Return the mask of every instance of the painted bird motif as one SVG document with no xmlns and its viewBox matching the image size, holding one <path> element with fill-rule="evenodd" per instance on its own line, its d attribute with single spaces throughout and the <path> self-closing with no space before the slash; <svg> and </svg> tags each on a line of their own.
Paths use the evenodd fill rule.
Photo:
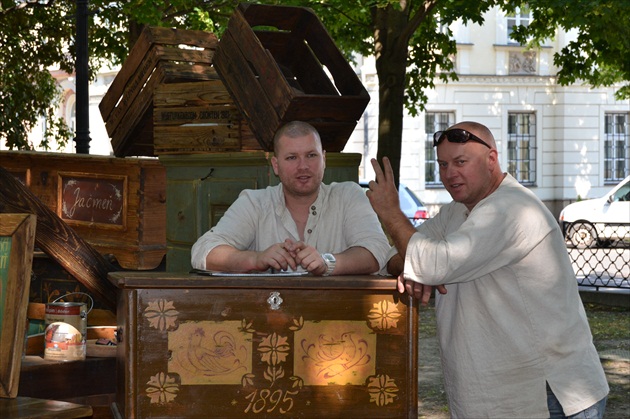
<svg viewBox="0 0 630 419">
<path fill-rule="evenodd" d="M 216 332 L 211 338 L 207 339 L 205 331 L 201 328 L 197 328 L 189 335 L 187 345 L 178 349 L 177 353 L 177 359 L 181 366 L 190 372 L 197 373 L 207 376 L 215 376 L 228 374 L 240 368 L 245 368 L 241 363 L 237 353 L 237 344 L 234 338 L 230 333 L 223 331 Z"/>
<path fill-rule="evenodd" d="M 364 339 L 359 339 L 355 341 L 352 332 L 345 332 L 339 337 L 321 334 L 316 344 L 315 343 L 308 345 L 306 339 L 302 340 L 302 348 L 305 354 L 302 358 L 304 360 L 309 359 L 314 362 L 318 369 L 317 375 L 321 375 L 326 379 L 330 379 L 355 367 L 365 365 L 370 361 L 371 356 L 367 354 L 368 344 Z"/>
</svg>

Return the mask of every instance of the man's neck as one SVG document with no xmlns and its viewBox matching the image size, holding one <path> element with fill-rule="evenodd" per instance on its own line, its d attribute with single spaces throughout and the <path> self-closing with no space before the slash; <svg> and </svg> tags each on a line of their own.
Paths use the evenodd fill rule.
<svg viewBox="0 0 630 419">
<path fill-rule="evenodd" d="M 317 194 L 304 196 L 298 196 L 287 194 L 285 191 L 285 204 L 295 223 L 301 240 L 304 240 L 304 232 L 308 218 L 311 206 L 317 200 Z"/>
</svg>

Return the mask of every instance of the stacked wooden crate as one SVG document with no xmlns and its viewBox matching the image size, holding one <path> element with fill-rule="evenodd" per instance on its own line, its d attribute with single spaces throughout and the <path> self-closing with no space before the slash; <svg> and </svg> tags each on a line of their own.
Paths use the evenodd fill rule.
<svg viewBox="0 0 630 419">
<path fill-rule="evenodd" d="M 324 27 L 312 10 L 304 7 L 276 6 L 243 3 L 239 5 L 230 20 L 217 48 L 214 63 L 218 73 L 238 105 L 263 149 L 272 151 L 272 138 L 279 127 L 293 120 L 307 121 L 318 129 L 325 149 L 329 152 L 341 152 L 370 100 L 369 94 Z"/>
<path fill-rule="evenodd" d="M 213 58 L 218 41 L 216 36 L 211 32 L 153 27 L 147 27 L 142 33 L 100 104 L 100 110 L 116 156 L 152 156 L 162 154 L 242 150 L 241 138 L 245 137 L 245 144 L 257 148 L 252 136 L 246 126 L 241 125 L 242 119 L 234 103 L 213 67 Z"/>
</svg>

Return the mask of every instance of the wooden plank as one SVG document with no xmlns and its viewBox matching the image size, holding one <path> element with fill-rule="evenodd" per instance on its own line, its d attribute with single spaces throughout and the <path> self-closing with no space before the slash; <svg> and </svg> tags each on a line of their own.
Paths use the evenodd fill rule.
<svg viewBox="0 0 630 419">
<path fill-rule="evenodd" d="M 129 154 L 120 154 L 120 150 L 124 150 L 123 144 L 128 141 L 135 128 L 139 125 L 141 121 L 153 121 L 145 119 L 147 114 L 153 108 L 153 93 L 161 83 L 180 82 L 187 79 L 189 82 L 211 80 L 217 77 L 216 71 L 212 68 L 204 65 L 196 65 L 178 64 L 167 62 L 158 62 L 157 67 L 126 113 L 122 116 L 121 120 L 116 129 L 111 135 L 113 148 L 116 156 L 123 157 Z"/>
<path fill-rule="evenodd" d="M 308 15 L 312 13 L 311 9 L 303 7 L 285 6 L 273 6 L 243 3 L 239 3 L 238 9 L 246 19 L 250 26 L 272 26 L 282 30 L 292 31 L 299 27 L 301 23 L 309 19 Z"/>
<path fill-rule="evenodd" d="M 154 125 L 157 130 L 157 126 L 176 126 L 186 124 L 205 124 L 238 125 L 240 122 L 241 116 L 238 108 L 234 105 L 208 105 L 204 106 L 166 107 L 154 108 Z"/>
<path fill-rule="evenodd" d="M 210 151 L 216 152 L 223 151 L 240 151 L 240 141 L 238 124 L 234 125 L 185 126 L 175 127 L 155 127 L 154 132 L 154 145 L 156 152 L 161 154 L 184 153 Z"/>
<path fill-rule="evenodd" d="M 99 108 L 104 121 L 107 122 L 120 99 L 130 79 L 136 74 L 140 67 L 148 67 L 149 64 L 143 65 L 143 61 L 151 46 L 150 31 L 146 28 L 140 35 L 134 46 L 132 47 L 128 56 L 124 64 L 119 71 L 99 104 Z M 140 71 L 147 71 L 145 69 Z"/>
<path fill-rule="evenodd" d="M 50 361 L 38 356 L 26 356 L 22 363 L 20 378 L 21 383 L 19 396 L 34 397 L 45 397 L 51 399 L 72 399 L 94 395 L 115 393 L 116 389 L 115 358 L 109 357 L 89 357 L 81 361 L 68 362 Z"/>
<path fill-rule="evenodd" d="M 305 39 L 308 44 L 318 59 L 330 72 L 335 81 L 335 85 L 342 95 L 355 96 L 368 96 L 367 91 L 358 78 L 358 77 L 339 50 L 323 25 L 318 19 L 310 21 L 310 26 L 306 30 Z"/>
<path fill-rule="evenodd" d="M 27 397 L 18 397 L 9 399 L 0 399 L 0 417 L 10 419 L 64 419 L 91 418 L 93 414 L 92 406 L 60 401 Z"/>
<path fill-rule="evenodd" d="M 255 34 L 261 42 L 264 47 L 270 51 L 278 63 L 291 69 L 305 94 L 319 94 L 324 95 L 328 94 L 333 96 L 338 97 L 339 93 L 329 78 L 323 70 L 322 66 L 312 52 L 306 45 L 303 39 L 297 39 L 287 32 L 254 31 Z"/>
<path fill-rule="evenodd" d="M 36 222 L 36 216 L 27 212 L 19 213 L 0 214 L 0 354 L 0 398 L 12 398 L 18 395 L 19 373 L 24 342 L 28 298 L 30 285 Z"/>
<path fill-rule="evenodd" d="M 146 69 L 142 70 L 138 73 L 139 67 L 149 67 L 150 63 L 144 64 L 143 62 L 151 46 L 155 44 L 178 45 L 187 45 L 214 50 L 218 44 L 217 36 L 212 33 L 204 31 L 180 30 L 168 28 L 151 27 L 147 26 L 140 35 L 136 43 L 132 48 L 124 64 L 101 101 L 99 106 L 104 122 L 108 120 L 112 111 L 123 95 L 129 81 L 135 74 L 142 74 L 146 73 Z"/>
<path fill-rule="evenodd" d="M 112 111 L 107 119 L 104 119 L 107 132 L 113 138 L 122 121 L 129 113 L 139 106 L 144 110 L 148 108 L 152 90 L 157 84 L 161 82 L 162 73 L 158 72 L 159 57 L 160 47 L 152 47 L 130 81 L 125 87 L 120 100 Z"/>
<path fill-rule="evenodd" d="M 283 117 L 285 120 L 302 119 L 308 120 L 313 119 L 329 119 L 335 121 L 358 121 L 361 117 L 365 108 L 369 102 L 369 97 L 365 98 L 356 96 L 346 96 L 334 97 L 322 95 L 305 95 L 294 98 L 290 106 L 287 110 Z"/>
<path fill-rule="evenodd" d="M 35 240 L 36 246 L 56 261 L 82 284 L 106 307 L 110 309 L 116 309 L 116 288 L 107 281 L 107 274 L 116 269 L 90 245 L 68 226 L 50 209 L 46 206 L 28 189 L 4 168 L 0 167 L 0 185 L 2 185 L 2 194 L 0 194 L 0 213 L 31 213 L 37 215 L 37 224 Z"/>
<path fill-rule="evenodd" d="M 221 80 L 216 80 L 204 81 L 192 83 L 172 83 L 159 85 L 154 93 L 153 103 L 155 108 L 166 107 L 189 106 L 201 106 L 211 104 L 234 104 L 234 101 Z"/>
<path fill-rule="evenodd" d="M 241 112 L 247 121 L 263 150 L 270 152 L 273 148 L 273 137 L 280 124 L 280 119 L 273 106 L 258 82 L 247 61 L 241 54 L 237 44 L 230 32 L 226 32 L 222 38 L 215 57 L 215 66 L 227 89 L 236 100 Z"/>
<path fill-rule="evenodd" d="M 228 26 L 228 31 L 233 37 L 235 44 L 243 57 L 256 76 L 266 98 L 267 97 L 278 115 L 283 115 L 295 95 L 293 90 L 284 76 L 273 56 L 266 50 L 255 35 L 248 23 L 240 13 L 236 11 L 230 20 Z M 231 49 L 230 54 L 238 55 L 237 49 Z"/>
</svg>

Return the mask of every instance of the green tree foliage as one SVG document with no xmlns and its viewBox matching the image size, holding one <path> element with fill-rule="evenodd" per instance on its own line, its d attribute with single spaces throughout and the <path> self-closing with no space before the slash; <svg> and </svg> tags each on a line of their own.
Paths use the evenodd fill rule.
<svg viewBox="0 0 630 419">
<path fill-rule="evenodd" d="M 42 145 L 46 147 L 50 139 L 55 138 L 63 144 L 71 138 L 72 134 L 62 120 L 55 115 L 62 94 L 49 70 L 58 68 L 72 75 L 74 70 L 76 19 L 76 4 L 74 0 L 40 0 L 28 3 L 24 0 L 0 0 L 0 139 L 11 149 L 29 149 L 33 146 L 27 142 L 27 134 L 42 116 L 46 118 L 46 139 Z M 122 64 L 144 25 L 149 25 L 208 30 L 219 34 L 238 2 L 233 0 L 212 1 L 208 0 L 158 0 L 154 1 L 134 0 L 123 1 L 91 0 L 89 20 L 89 49 L 90 69 L 92 74 L 105 64 L 113 65 Z"/>
<path fill-rule="evenodd" d="M 2 0 L 0 10 L 0 140 L 4 140 L 9 148 L 31 148 L 26 139 L 27 132 L 36 125 L 40 116 L 47 117 L 44 145 L 53 138 L 66 141 L 71 135 L 65 123 L 55 115 L 55 109 L 50 105 L 58 103 L 61 94 L 49 69 L 57 63 L 65 64 L 64 69 L 70 72 L 72 67 L 67 65 L 67 56 L 69 51 L 61 46 L 60 39 L 68 39 L 71 30 L 66 19 L 57 11 L 44 7 L 16 8 L 14 1 Z"/>
<path fill-rule="evenodd" d="M 554 64 L 560 69 L 557 75 L 559 84 L 566 85 L 584 82 L 594 87 L 622 84 L 621 88 L 616 92 L 616 98 L 620 100 L 630 98 L 630 59 L 628 55 L 630 48 L 630 2 L 617 0 L 531 0 L 526 3 L 532 8 L 533 20 L 528 27 L 518 26 L 513 33 L 514 39 L 524 44 L 539 46 L 547 39 L 554 38 L 558 27 L 568 31 L 574 31 L 576 35 L 562 50 L 554 54 Z M 513 10 L 515 6 L 520 6 L 519 2 L 509 2 L 506 6 L 506 10 Z"/>
<path fill-rule="evenodd" d="M 630 47 L 630 2 L 615 0 L 532 0 L 528 2 L 513 0 L 397 0 L 269 0 L 251 2 L 311 7 L 322 21 L 341 50 L 350 58 L 353 53 L 375 56 L 379 86 L 378 159 L 388 156 L 392 161 L 396 178 L 399 174 L 404 108 L 414 115 L 422 110 L 427 100 L 426 92 L 433 87 L 436 80 L 457 80 L 451 58 L 456 52 L 456 44 L 447 25 L 460 19 L 465 23 L 483 24 L 483 14 L 496 5 L 508 12 L 529 3 L 535 18 L 528 28 L 518 28 L 514 31 L 517 40 L 535 45 L 554 36 L 558 27 L 576 31 L 577 39 L 555 55 L 555 64 L 561 69 L 557 79 L 564 85 L 582 80 L 594 86 L 607 85 L 630 80 L 630 61 L 626 58 Z M 37 116 L 46 112 L 46 107 L 54 98 L 54 83 L 45 73 L 48 66 L 58 62 L 65 71 L 72 71 L 74 55 L 74 0 L 38 0 L 53 3 L 51 7 L 30 7 L 16 10 L 14 0 L 0 0 L 0 137 L 10 145 L 24 147 L 24 134 Z M 103 63 L 121 64 L 144 25 L 169 26 L 190 29 L 210 30 L 220 36 L 238 1 L 231 0 L 157 0 L 153 1 L 137 0 L 117 1 L 91 0 L 90 49 L 91 68 L 96 69 Z M 619 98 L 630 97 L 630 89 L 626 83 L 617 93 Z M 5 98 L 13 107 L 7 108 Z"/>
</svg>

